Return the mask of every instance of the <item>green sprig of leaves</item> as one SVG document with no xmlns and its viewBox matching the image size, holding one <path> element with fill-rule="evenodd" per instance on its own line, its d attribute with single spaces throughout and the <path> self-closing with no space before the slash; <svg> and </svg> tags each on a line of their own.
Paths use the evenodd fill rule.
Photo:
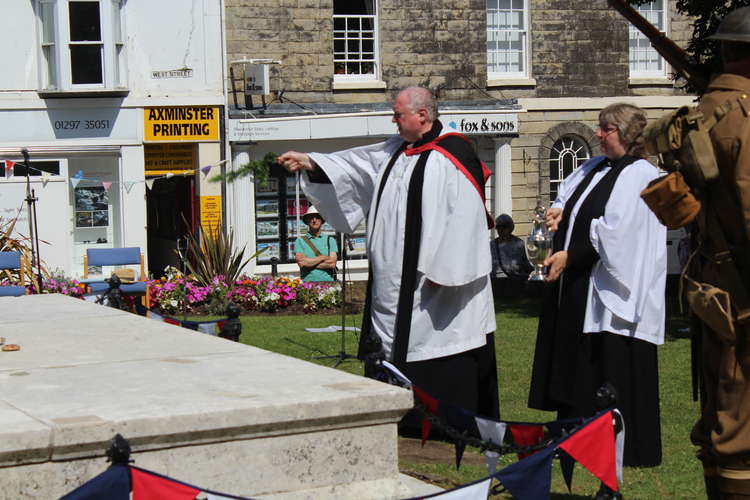
<svg viewBox="0 0 750 500">
<path fill-rule="evenodd" d="M 237 170 L 227 171 L 223 174 L 219 174 L 209 179 L 212 182 L 218 182 L 225 181 L 229 183 L 241 178 L 251 175 L 262 186 L 267 184 L 267 183 L 272 166 L 277 165 L 278 154 L 269 151 L 261 160 L 252 160 L 236 169 Z"/>
</svg>

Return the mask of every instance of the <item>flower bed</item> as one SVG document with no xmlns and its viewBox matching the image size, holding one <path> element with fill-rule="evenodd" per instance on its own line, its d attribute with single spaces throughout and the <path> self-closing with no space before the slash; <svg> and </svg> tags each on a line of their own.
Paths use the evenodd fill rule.
<svg viewBox="0 0 750 500">
<path fill-rule="evenodd" d="M 168 273 L 167 277 L 151 281 L 149 287 L 151 308 L 166 314 L 174 314 L 184 312 L 199 314 L 223 314 L 228 304 L 232 302 L 238 305 L 242 311 L 277 312 L 295 305 L 301 305 L 307 314 L 337 307 L 341 300 L 341 290 L 338 284 L 319 284 L 307 283 L 298 278 L 282 277 L 265 277 L 243 276 L 231 283 L 227 283 L 223 276 L 214 277 L 210 286 L 202 286 L 194 280 L 176 273 Z"/>
</svg>

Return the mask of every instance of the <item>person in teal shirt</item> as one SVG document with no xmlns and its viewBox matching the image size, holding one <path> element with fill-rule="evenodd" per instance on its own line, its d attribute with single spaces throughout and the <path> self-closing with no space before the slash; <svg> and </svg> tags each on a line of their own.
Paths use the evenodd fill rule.
<svg viewBox="0 0 750 500">
<path fill-rule="evenodd" d="M 296 261 L 300 268 L 302 280 L 308 282 L 331 282 L 335 280 L 334 271 L 336 267 L 338 249 L 336 239 L 332 236 L 321 234 L 321 228 L 325 221 L 315 207 L 311 206 L 302 217 L 303 222 L 308 226 L 309 232 L 305 236 L 301 236 L 296 239 L 294 248 Z"/>
</svg>

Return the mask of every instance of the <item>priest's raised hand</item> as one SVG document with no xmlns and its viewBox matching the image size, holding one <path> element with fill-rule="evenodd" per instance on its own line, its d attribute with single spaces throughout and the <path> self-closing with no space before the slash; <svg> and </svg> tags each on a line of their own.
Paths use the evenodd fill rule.
<svg viewBox="0 0 750 500">
<path fill-rule="evenodd" d="M 294 151 L 288 151 L 278 157 L 277 162 L 281 165 L 288 171 L 291 173 L 301 170 L 314 170 L 314 165 L 308 154 Z"/>
</svg>

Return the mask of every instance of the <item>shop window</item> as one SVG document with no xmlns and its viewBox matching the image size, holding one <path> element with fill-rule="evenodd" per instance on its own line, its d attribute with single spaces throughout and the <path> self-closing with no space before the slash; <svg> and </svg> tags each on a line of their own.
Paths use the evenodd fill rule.
<svg viewBox="0 0 750 500">
<path fill-rule="evenodd" d="M 630 23 L 629 28 L 629 60 L 631 77 L 666 77 L 666 64 L 664 60 L 652 46 L 649 40 L 636 28 Z M 639 13 L 661 32 L 667 35 L 667 20 L 664 0 L 654 0 L 636 7 Z"/>
<path fill-rule="evenodd" d="M 30 161 L 30 168 L 28 173 L 30 177 L 41 177 L 46 173 L 52 175 L 60 175 L 60 161 Z M 13 166 L 13 176 L 25 177 L 27 174 L 27 168 L 23 163 L 19 162 Z"/>
<path fill-rule="evenodd" d="M 121 228 L 122 220 L 122 211 L 120 195 L 118 169 L 118 159 L 113 157 L 69 159 L 68 171 L 81 173 L 81 180 L 74 185 L 69 183 L 74 245 L 73 259 L 73 270 L 75 275 L 83 275 L 83 258 L 87 248 L 110 248 L 122 246 Z M 92 267 L 89 273 L 98 275 L 101 271 Z"/>
<path fill-rule="evenodd" d="M 590 158 L 590 151 L 588 146 L 582 138 L 574 135 L 565 135 L 555 142 L 550 151 L 549 161 L 550 183 L 550 200 L 556 200 L 560 183 L 569 175 L 586 161 Z"/>
<path fill-rule="evenodd" d="M 334 81 L 375 80 L 378 62 L 378 34 L 377 29 L 378 21 L 376 0 L 334 0 L 333 19 L 334 29 L 333 33 L 334 53 Z"/>
<path fill-rule="evenodd" d="M 256 249 L 265 251 L 257 257 L 258 264 L 270 264 L 273 257 L 277 258 L 279 263 L 295 263 L 294 247 L 296 238 L 306 235 L 308 228 L 301 219 L 310 205 L 299 186 L 298 177 L 287 173 L 280 168 L 274 170 L 265 184 L 255 183 L 255 209 Z M 366 259 L 366 227 L 364 221 L 349 238 L 351 250 L 347 250 L 347 260 Z M 334 236 L 341 247 L 341 236 L 327 222 L 322 229 L 322 234 Z"/>
<path fill-rule="evenodd" d="M 122 11 L 124 2 L 120 0 L 37 0 L 37 16 L 39 20 L 40 60 L 40 89 L 50 91 L 75 91 L 121 89 L 125 87 L 124 73 L 124 44 L 122 34 Z"/>
<path fill-rule="evenodd" d="M 487 0 L 486 6 L 487 12 L 487 67 L 488 79 L 517 78 L 529 76 L 527 39 L 528 31 L 528 5 L 527 0 Z"/>
</svg>

